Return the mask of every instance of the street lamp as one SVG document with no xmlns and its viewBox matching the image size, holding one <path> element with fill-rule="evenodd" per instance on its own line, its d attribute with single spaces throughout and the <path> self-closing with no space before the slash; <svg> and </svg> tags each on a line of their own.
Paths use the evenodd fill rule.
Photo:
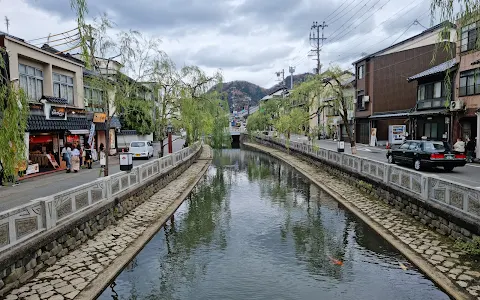
<svg viewBox="0 0 480 300">
<path fill-rule="evenodd" d="M 167 126 L 168 140 L 168 152 L 169 154 L 173 152 L 172 137 L 173 126 L 172 126 L 170 122 L 169 123 Z"/>
</svg>

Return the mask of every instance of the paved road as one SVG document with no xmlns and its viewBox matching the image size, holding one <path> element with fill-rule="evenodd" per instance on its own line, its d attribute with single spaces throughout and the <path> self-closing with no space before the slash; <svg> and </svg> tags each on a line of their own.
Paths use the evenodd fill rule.
<svg viewBox="0 0 480 300">
<path fill-rule="evenodd" d="M 448 173 L 439 168 L 431 170 L 422 171 L 428 174 L 435 174 L 441 178 L 446 179 L 468 185 L 480 189 L 480 164 L 468 164 L 464 167 L 456 168 L 452 172 Z M 363 145 L 357 145 L 357 156 L 363 157 L 382 162 L 386 162 L 386 149 L 375 147 L 371 147 Z M 320 147 L 331 150 L 337 150 L 337 142 L 330 140 L 321 140 L 316 142 Z M 296 141 L 299 142 L 308 140 L 305 136 L 292 135 L 292 141 Z M 350 146 L 349 144 L 345 143 L 345 153 L 351 153 Z"/>
<path fill-rule="evenodd" d="M 98 178 L 100 173 L 100 167 L 97 162 L 91 170 L 86 169 L 82 169 L 77 173 L 72 173 L 58 172 L 21 181 L 19 185 L 11 187 L 0 187 L 0 211 L 4 211 L 29 202 L 29 201 L 37 198 L 44 197 L 81 185 L 94 180 Z M 119 172 L 119 162 L 118 157 L 110 157 L 109 162 L 109 173 L 112 174 Z M 184 142 L 181 138 L 173 142 L 173 152 L 181 150 Z M 151 160 L 133 160 L 134 166 L 138 166 Z M 165 154 L 169 150 L 165 147 Z"/>
</svg>

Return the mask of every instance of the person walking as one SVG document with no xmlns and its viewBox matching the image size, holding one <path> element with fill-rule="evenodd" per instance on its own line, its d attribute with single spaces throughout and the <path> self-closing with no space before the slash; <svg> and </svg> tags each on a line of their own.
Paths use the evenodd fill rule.
<svg viewBox="0 0 480 300">
<path fill-rule="evenodd" d="M 83 153 L 85 161 L 85 164 L 88 169 L 92 169 L 92 150 L 91 150 L 89 145 L 87 144 L 85 147 L 84 153 Z"/>
<path fill-rule="evenodd" d="M 467 143 L 466 147 L 467 155 L 467 162 L 473 162 L 476 146 L 476 144 L 475 139 L 470 139 Z"/>
<path fill-rule="evenodd" d="M 104 168 L 106 164 L 106 155 L 104 149 L 104 145 L 102 142 L 100 145 L 100 162 L 101 168 Z"/>
<path fill-rule="evenodd" d="M 80 168 L 80 159 L 81 151 L 80 153 L 81 148 L 79 144 L 78 144 L 76 148 L 72 151 L 72 163 L 71 161 L 72 167 L 72 169 L 76 174 Z"/>
<path fill-rule="evenodd" d="M 465 143 L 462 139 L 458 138 L 456 143 L 453 145 L 454 151 L 458 152 L 459 153 L 465 153 Z"/>
<path fill-rule="evenodd" d="M 69 143 L 66 143 L 64 148 L 62 150 L 61 155 L 62 153 L 62 158 L 66 163 L 67 171 L 65 172 L 70 173 L 71 171 L 71 147 Z"/>
</svg>

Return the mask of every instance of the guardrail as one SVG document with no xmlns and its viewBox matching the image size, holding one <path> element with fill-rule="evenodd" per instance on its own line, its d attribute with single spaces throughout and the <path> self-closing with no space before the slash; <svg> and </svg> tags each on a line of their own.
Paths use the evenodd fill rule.
<svg viewBox="0 0 480 300">
<path fill-rule="evenodd" d="M 117 195 L 134 187 L 155 176 L 166 172 L 192 157 L 201 148 L 201 142 L 196 142 L 191 146 L 169 155 L 135 167 L 129 172 L 120 172 L 82 185 L 50 196 L 36 199 L 27 204 L 5 211 L 0 213 L 0 252 L 5 250 L 32 237 L 66 222 L 77 214 L 101 203 L 112 200 Z"/>
<path fill-rule="evenodd" d="M 463 184 L 440 178 L 433 174 L 427 174 L 391 164 L 381 162 L 348 154 L 315 147 L 309 144 L 289 141 L 283 138 L 272 137 L 259 134 L 253 134 L 257 139 L 269 141 L 290 149 L 313 156 L 317 159 L 343 168 L 367 178 L 371 180 L 385 184 L 396 190 L 427 202 L 432 202 L 445 208 L 456 211 L 473 219 L 480 223 L 480 190 Z"/>
</svg>

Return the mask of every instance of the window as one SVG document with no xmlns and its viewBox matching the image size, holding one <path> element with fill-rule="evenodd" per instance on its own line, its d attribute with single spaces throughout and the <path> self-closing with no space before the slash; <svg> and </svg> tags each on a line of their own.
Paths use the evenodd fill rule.
<svg viewBox="0 0 480 300">
<path fill-rule="evenodd" d="M 145 143 L 143 142 L 132 142 L 130 145 L 130 147 L 134 148 L 141 147 L 145 147 Z"/>
<path fill-rule="evenodd" d="M 357 77 L 358 79 L 362 79 L 364 76 L 364 69 L 365 65 L 362 65 L 358 67 L 357 70 Z"/>
<path fill-rule="evenodd" d="M 43 94 L 43 71 L 23 64 L 19 64 L 19 74 L 20 86 L 24 91 L 30 99 L 35 101 L 40 100 Z"/>
<path fill-rule="evenodd" d="M 437 138 L 438 134 L 437 125 L 437 123 L 425 123 L 424 126 L 424 136 L 426 136 L 428 138 Z"/>
<path fill-rule="evenodd" d="M 444 83 L 443 81 L 439 81 L 437 82 L 420 85 L 418 87 L 417 96 L 417 100 L 421 101 L 424 100 L 436 99 L 440 98 L 445 97 L 445 90 Z"/>
<path fill-rule="evenodd" d="M 357 109 L 360 110 L 364 110 L 365 108 L 363 100 L 364 95 L 364 91 L 362 90 L 357 92 Z"/>
<path fill-rule="evenodd" d="M 73 77 L 68 76 L 59 74 L 57 73 L 53 73 L 53 96 L 55 97 L 62 98 L 67 100 L 69 104 L 73 104 L 74 98 L 74 96 Z"/>
<path fill-rule="evenodd" d="M 406 142 L 402 144 L 399 149 L 406 150 L 410 149 L 409 148 L 410 142 Z"/>
<path fill-rule="evenodd" d="M 425 151 L 430 152 L 442 152 L 446 150 L 445 145 L 444 143 L 440 142 L 425 142 L 424 145 Z"/>
<path fill-rule="evenodd" d="M 480 94 L 480 68 L 463 72 L 460 73 L 460 75 L 459 96 L 464 96 L 471 95 Z"/>
<path fill-rule="evenodd" d="M 479 21 L 463 27 L 462 26 L 461 33 L 461 52 L 468 51 L 474 49 L 476 45 L 479 35 L 480 21 Z"/>
<path fill-rule="evenodd" d="M 104 99 L 104 95 L 103 91 L 86 86 L 84 88 L 84 101 L 85 109 L 88 111 L 101 112 L 105 110 Z"/>
<path fill-rule="evenodd" d="M 417 148 L 420 148 L 420 143 L 416 142 L 411 142 L 409 146 L 409 150 L 417 150 Z"/>
</svg>

